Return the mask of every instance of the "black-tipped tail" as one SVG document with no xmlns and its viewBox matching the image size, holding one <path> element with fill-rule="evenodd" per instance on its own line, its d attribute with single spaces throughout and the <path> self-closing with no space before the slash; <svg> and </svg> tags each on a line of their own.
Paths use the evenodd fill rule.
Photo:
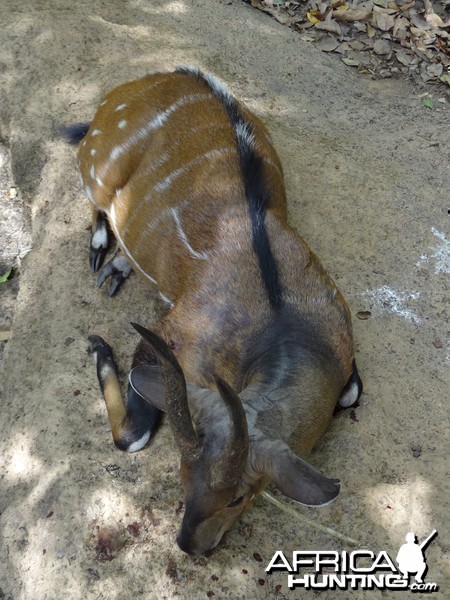
<svg viewBox="0 0 450 600">
<path fill-rule="evenodd" d="M 59 135 L 65 139 L 68 144 L 74 145 L 78 144 L 86 135 L 90 126 L 90 123 L 75 123 L 71 125 L 64 126 L 59 129 Z"/>
</svg>

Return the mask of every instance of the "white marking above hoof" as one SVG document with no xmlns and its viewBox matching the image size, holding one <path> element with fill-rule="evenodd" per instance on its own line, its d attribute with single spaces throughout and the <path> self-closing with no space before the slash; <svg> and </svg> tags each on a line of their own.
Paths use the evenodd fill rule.
<svg viewBox="0 0 450 600">
<path fill-rule="evenodd" d="M 137 440 L 128 446 L 127 451 L 131 453 L 138 451 L 144 447 L 147 443 L 150 438 L 150 431 L 148 431 L 144 433 L 144 434 L 141 438 Z"/>
<path fill-rule="evenodd" d="M 91 241 L 91 245 L 95 250 L 101 247 L 106 248 L 108 244 L 108 239 L 106 226 L 103 225 L 95 231 L 92 237 Z"/>
<path fill-rule="evenodd" d="M 339 405 L 344 408 L 347 408 L 355 404 L 358 399 L 359 391 L 357 383 L 353 383 L 348 390 L 342 394 L 338 401 Z"/>
</svg>

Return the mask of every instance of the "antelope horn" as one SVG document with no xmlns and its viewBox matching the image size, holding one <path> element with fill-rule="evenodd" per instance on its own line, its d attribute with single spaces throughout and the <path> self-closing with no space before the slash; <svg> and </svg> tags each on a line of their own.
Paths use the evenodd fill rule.
<svg viewBox="0 0 450 600">
<path fill-rule="evenodd" d="M 166 389 L 165 394 L 165 400 L 167 412 L 175 440 L 185 462 L 190 463 L 194 462 L 200 454 L 201 448 L 197 434 L 193 426 L 187 400 L 186 383 L 182 369 L 177 359 L 164 340 L 154 333 L 135 323 L 130 323 L 136 330 L 150 345 L 155 353 Z"/>
<path fill-rule="evenodd" d="M 220 377 L 215 377 L 215 382 L 220 395 L 226 406 L 228 411 L 230 422 L 230 431 L 223 451 L 220 457 L 214 464 L 211 469 L 211 486 L 217 489 L 228 487 L 237 483 L 242 473 L 248 454 L 249 440 L 247 422 L 245 412 L 241 400 L 234 390 L 224 381 Z"/>
</svg>

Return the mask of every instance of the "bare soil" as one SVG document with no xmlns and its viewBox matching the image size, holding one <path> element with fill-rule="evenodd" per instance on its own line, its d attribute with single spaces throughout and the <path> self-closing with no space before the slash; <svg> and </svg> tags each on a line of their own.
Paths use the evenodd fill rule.
<svg viewBox="0 0 450 600">
<path fill-rule="evenodd" d="M 137 337 L 129 321 L 150 325 L 161 308 L 153 291 L 133 275 L 115 299 L 109 299 L 88 269 L 90 210 L 79 184 L 74 148 L 65 145 L 56 132 L 61 125 L 91 119 L 104 93 L 122 82 L 185 62 L 215 73 L 267 123 L 284 164 L 292 223 L 313 247 L 345 295 L 353 312 L 358 365 L 366 387 L 358 408 L 340 412 L 310 460 L 326 474 L 341 478 L 343 491 L 334 504 L 320 510 L 297 508 L 300 513 L 357 540 L 358 548 L 387 551 L 394 559 L 409 530 L 422 539 L 434 528 L 439 534 L 425 552 L 429 569 L 426 580 L 440 584 L 432 598 L 448 597 L 450 538 L 448 413 L 450 350 L 448 338 L 449 300 L 449 104 L 436 104 L 432 111 L 422 104 L 419 90 L 409 81 L 373 80 L 348 68 L 335 56 L 320 52 L 290 30 L 244 3 L 201 0 L 54 1 L 3 0 L 0 10 L 0 137 L 5 166 L 0 179 L 2 221 L 15 218 L 31 225 L 33 251 L 25 227 L 23 239 L 7 242 L 2 229 L 2 270 L 14 264 L 13 278 L 0 286 L 4 296 L 19 286 L 13 321 L 11 303 L 2 302 L 1 332 L 11 330 L 1 371 L 0 461 L 0 598 L 19 600 L 171 598 L 315 598 L 317 592 L 287 589 L 287 574 L 264 572 L 275 550 L 351 550 L 350 546 L 287 515 L 260 498 L 210 558 L 186 557 L 174 543 L 183 510 L 183 494 L 178 475 L 178 456 L 166 423 L 146 450 L 129 456 L 114 449 L 86 338 L 91 333 L 102 335 L 113 345 L 124 382 Z M 320 597 L 396 599 L 410 596 L 412 592 L 364 591 L 322 591 Z"/>
</svg>

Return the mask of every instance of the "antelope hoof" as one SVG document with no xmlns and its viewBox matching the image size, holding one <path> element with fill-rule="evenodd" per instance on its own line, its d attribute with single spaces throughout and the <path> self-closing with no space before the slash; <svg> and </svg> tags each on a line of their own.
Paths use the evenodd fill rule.
<svg viewBox="0 0 450 600">
<path fill-rule="evenodd" d="M 103 263 L 105 257 L 107 252 L 107 248 L 102 248 L 96 249 L 91 246 L 90 253 L 90 268 L 91 272 L 97 272 Z"/>
<path fill-rule="evenodd" d="M 98 275 L 98 287 L 101 288 L 106 279 L 111 278 L 109 290 L 109 297 L 113 296 L 119 289 L 123 283 L 128 277 L 132 271 L 132 269 L 128 262 L 120 252 L 120 250 L 118 250 L 112 259 L 103 266 Z"/>
</svg>

